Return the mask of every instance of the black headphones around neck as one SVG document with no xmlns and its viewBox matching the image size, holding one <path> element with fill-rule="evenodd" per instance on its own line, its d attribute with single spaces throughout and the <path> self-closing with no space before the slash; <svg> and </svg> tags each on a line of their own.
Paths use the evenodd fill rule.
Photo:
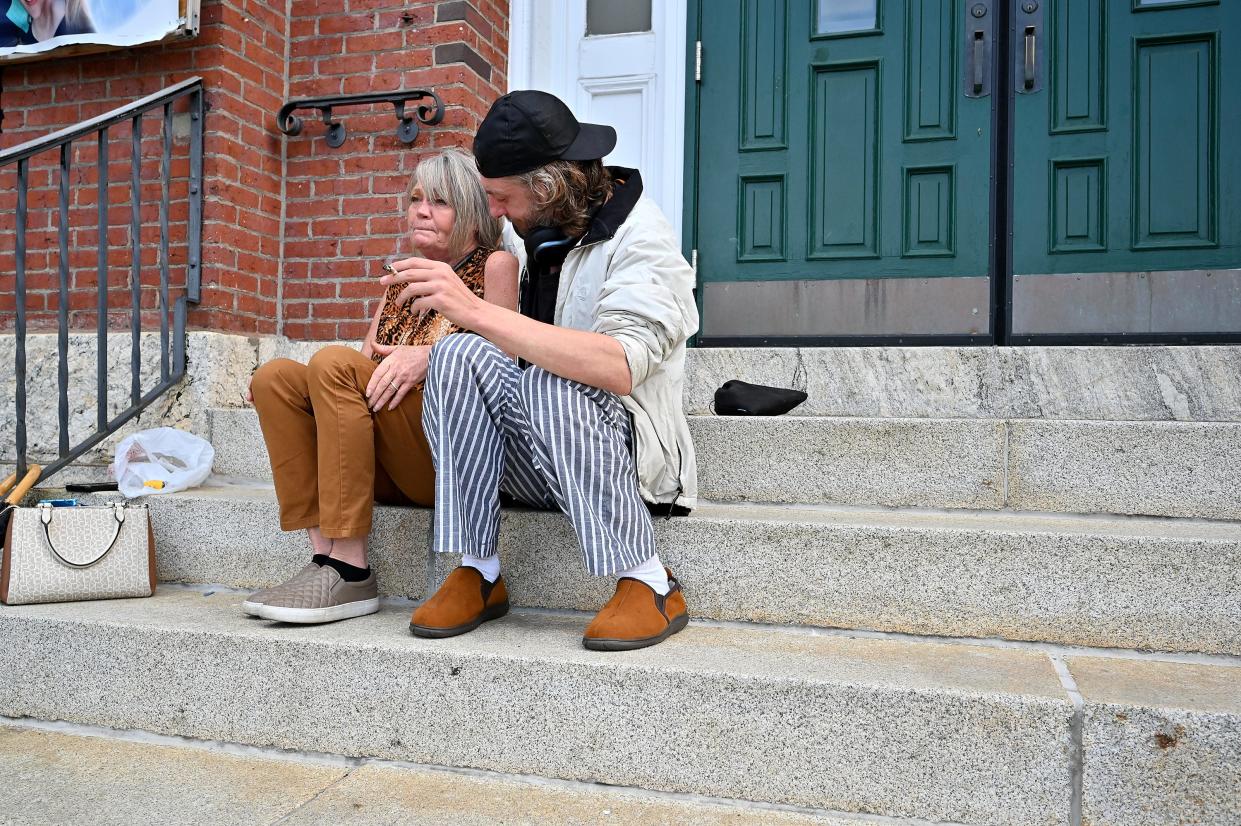
<svg viewBox="0 0 1241 826">
<path fill-rule="evenodd" d="M 543 265 L 556 266 L 563 262 L 565 256 L 578 239 L 567 236 L 559 227 L 551 226 L 539 226 L 528 231 L 523 238 L 528 262 Z"/>
</svg>

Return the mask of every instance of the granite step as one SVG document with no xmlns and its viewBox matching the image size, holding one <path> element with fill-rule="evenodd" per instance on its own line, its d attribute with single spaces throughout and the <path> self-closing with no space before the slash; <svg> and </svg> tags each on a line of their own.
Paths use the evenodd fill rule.
<svg viewBox="0 0 1241 826">
<path fill-rule="evenodd" d="M 876 820 L 804 809 L 646 792 L 642 790 L 318 754 L 296 753 L 95 728 L 21 721 L 0 726 L 0 804 L 8 821 L 31 826 L 60 826 L 81 821 L 82 811 L 90 811 L 92 826 L 162 826 L 179 823 L 209 823 L 213 826 L 248 826 L 275 822 L 287 826 L 391 826 L 489 826 L 515 822 L 528 826 L 592 826 L 596 824 L 674 823 L 689 826 L 743 826 L 757 822 L 781 826 L 873 826 Z M 902 819 L 885 822 L 918 826 L 918 822 Z"/>
<path fill-rule="evenodd" d="M 243 617 L 237 606 L 242 594 L 167 589 L 152 599 L 0 608 L 0 714 L 236 743 L 634 787 L 648 790 L 943 822 L 991 824 L 1068 823 L 1075 805 L 1086 823 L 1233 823 L 1241 811 L 1236 789 L 1241 711 L 1235 657 L 1174 661 L 1043 650 L 695 623 L 662 646 L 617 656 L 580 648 L 581 617 L 521 611 L 456 639 L 423 641 L 407 633 L 405 605 L 390 605 L 371 617 L 320 627 L 285 626 Z"/>
<path fill-rule="evenodd" d="M 699 486 L 705 497 L 720 500 L 953 508 L 982 508 L 1241 520 L 1241 423 L 998 420 L 692 417 L 691 426 L 699 457 Z"/>
<path fill-rule="evenodd" d="M 151 600 L 0 608 L 0 714 L 241 743 L 268 748 L 307 750 L 846 811 L 969 823 L 1063 822 L 1071 789 L 1068 755 L 1073 708 L 1050 661 L 1043 654 L 692 625 L 666 645 L 618 656 L 582 649 L 580 617 L 519 613 L 448 641 L 411 637 L 404 608 L 392 605 L 379 614 L 329 626 L 295 628 L 247 618 L 238 611 L 239 595 L 168 589 Z"/>
<path fill-rule="evenodd" d="M 711 414 L 714 389 L 729 379 L 805 389 L 810 397 L 789 415 L 864 418 L 1004 419 L 1121 421 L 1241 422 L 1241 345 L 1206 346 L 1013 347 L 690 348 L 686 355 L 684 410 L 695 415 Z M 239 407 L 250 376 L 258 364 L 279 356 L 306 362 L 326 341 L 295 342 L 275 337 L 257 338 L 193 330 L 187 336 L 189 370 L 186 381 L 125 427 L 121 434 L 166 423 L 207 434 L 210 407 Z M 70 429 L 73 443 L 94 433 L 96 334 L 69 334 L 70 385 Z M 29 409 L 56 408 L 56 334 L 30 334 L 27 344 Z M 109 394 L 113 413 L 119 413 L 129 399 L 129 333 L 109 335 Z M 29 460 L 47 464 L 56 457 L 57 421 L 53 415 L 28 421 Z M 143 386 L 149 389 L 158 375 L 158 334 L 143 334 Z M 13 462 L 14 424 L 12 415 L 0 415 L 0 461 Z M 106 464 L 119 435 L 87 454 L 89 461 Z M 12 362 L 13 336 L 0 334 L 0 364 Z M 13 410 L 12 386 L 0 385 L 0 412 Z"/>
<path fill-rule="evenodd" d="M 1002 509 L 1241 520 L 1241 422 L 1101 422 L 1097 421 L 790 417 L 771 418 L 694 416 L 689 418 L 698 458 L 700 496 L 713 500 L 924 508 Z M 270 467 L 254 410 L 215 409 L 210 416 L 217 474 L 270 479 Z"/>
<path fill-rule="evenodd" d="M 685 411 L 697 415 L 712 413 L 713 391 L 729 379 L 806 390 L 809 398 L 790 414 L 794 416 L 1180 421 L 1241 421 L 1241 345 L 1173 346 L 1123 346 L 742 348 L 692 348 L 687 351 Z"/>
<path fill-rule="evenodd" d="M 654 522 L 661 555 L 683 581 L 694 616 L 719 620 L 851 628 L 943 636 L 988 637 L 1104 647 L 1241 654 L 1241 524 L 1221 522 L 1000 512 L 931 512 L 872 509 L 703 503 L 692 515 Z M 274 492 L 269 483 L 212 480 L 206 488 L 150 498 L 161 580 L 258 589 L 278 582 L 304 564 L 308 548 L 303 534 L 280 532 Z M 595 611 L 610 596 L 611 580 L 586 576 L 569 523 L 558 514 L 515 508 L 503 511 L 500 548 L 512 600 L 520 606 Z M 379 506 L 371 536 L 371 558 L 385 595 L 421 599 L 457 564 L 454 556 L 429 557 L 430 511 L 423 509 Z"/>
<path fill-rule="evenodd" d="M 1180 346 L 1142 345 L 1138 346 L 909 347 L 689 348 L 686 353 L 685 412 L 698 415 L 711 413 L 714 389 L 731 379 L 806 390 L 809 398 L 792 412 L 792 416 L 1190 421 L 1241 421 L 1241 345 Z M 332 342 L 356 347 L 356 342 L 292 341 L 267 337 L 258 339 L 257 363 L 284 356 L 305 363 L 317 350 Z"/>
</svg>

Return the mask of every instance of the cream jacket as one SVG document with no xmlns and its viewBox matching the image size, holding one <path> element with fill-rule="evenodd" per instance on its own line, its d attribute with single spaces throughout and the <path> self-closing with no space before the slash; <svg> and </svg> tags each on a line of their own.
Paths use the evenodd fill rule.
<svg viewBox="0 0 1241 826">
<path fill-rule="evenodd" d="M 631 415 L 640 493 L 647 502 L 695 507 L 697 492 L 695 454 L 683 408 L 683 394 L 686 340 L 698 330 L 699 319 L 693 291 L 696 282 L 693 271 L 681 253 L 673 229 L 655 203 L 642 195 L 612 237 L 572 249 L 562 264 L 554 319 L 558 326 L 609 335 L 622 343 L 632 378 L 631 393 L 620 398 Z M 525 250 L 520 238 L 506 225 L 505 243 L 525 268 Z"/>
</svg>

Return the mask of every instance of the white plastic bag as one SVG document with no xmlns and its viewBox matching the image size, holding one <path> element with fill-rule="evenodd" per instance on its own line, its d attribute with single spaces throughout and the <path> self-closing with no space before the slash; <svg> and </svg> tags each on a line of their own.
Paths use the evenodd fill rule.
<svg viewBox="0 0 1241 826">
<path fill-rule="evenodd" d="M 208 441 L 184 431 L 169 426 L 137 432 L 126 437 L 118 444 L 111 470 L 121 493 L 129 498 L 155 493 L 169 493 L 194 487 L 202 483 L 210 473 L 214 457 L 214 449 Z"/>
</svg>

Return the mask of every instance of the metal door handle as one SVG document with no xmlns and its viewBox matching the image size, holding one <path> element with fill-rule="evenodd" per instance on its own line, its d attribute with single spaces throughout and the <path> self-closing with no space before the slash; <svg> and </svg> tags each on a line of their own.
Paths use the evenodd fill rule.
<svg viewBox="0 0 1241 826">
<path fill-rule="evenodd" d="M 993 78 L 988 64 L 993 52 L 992 0 L 970 0 L 966 3 L 964 35 L 960 49 L 962 55 L 960 81 L 964 95 L 969 98 L 982 98 L 990 95 Z"/>
<path fill-rule="evenodd" d="M 980 95 L 983 90 L 984 82 L 985 40 L 983 31 L 975 31 L 973 39 L 973 92 Z"/>
<path fill-rule="evenodd" d="M 1025 26 L 1024 53 L 1024 88 L 1030 90 L 1034 88 L 1036 77 L 1036 30 L 1034 26 Z"/>
</svg>

